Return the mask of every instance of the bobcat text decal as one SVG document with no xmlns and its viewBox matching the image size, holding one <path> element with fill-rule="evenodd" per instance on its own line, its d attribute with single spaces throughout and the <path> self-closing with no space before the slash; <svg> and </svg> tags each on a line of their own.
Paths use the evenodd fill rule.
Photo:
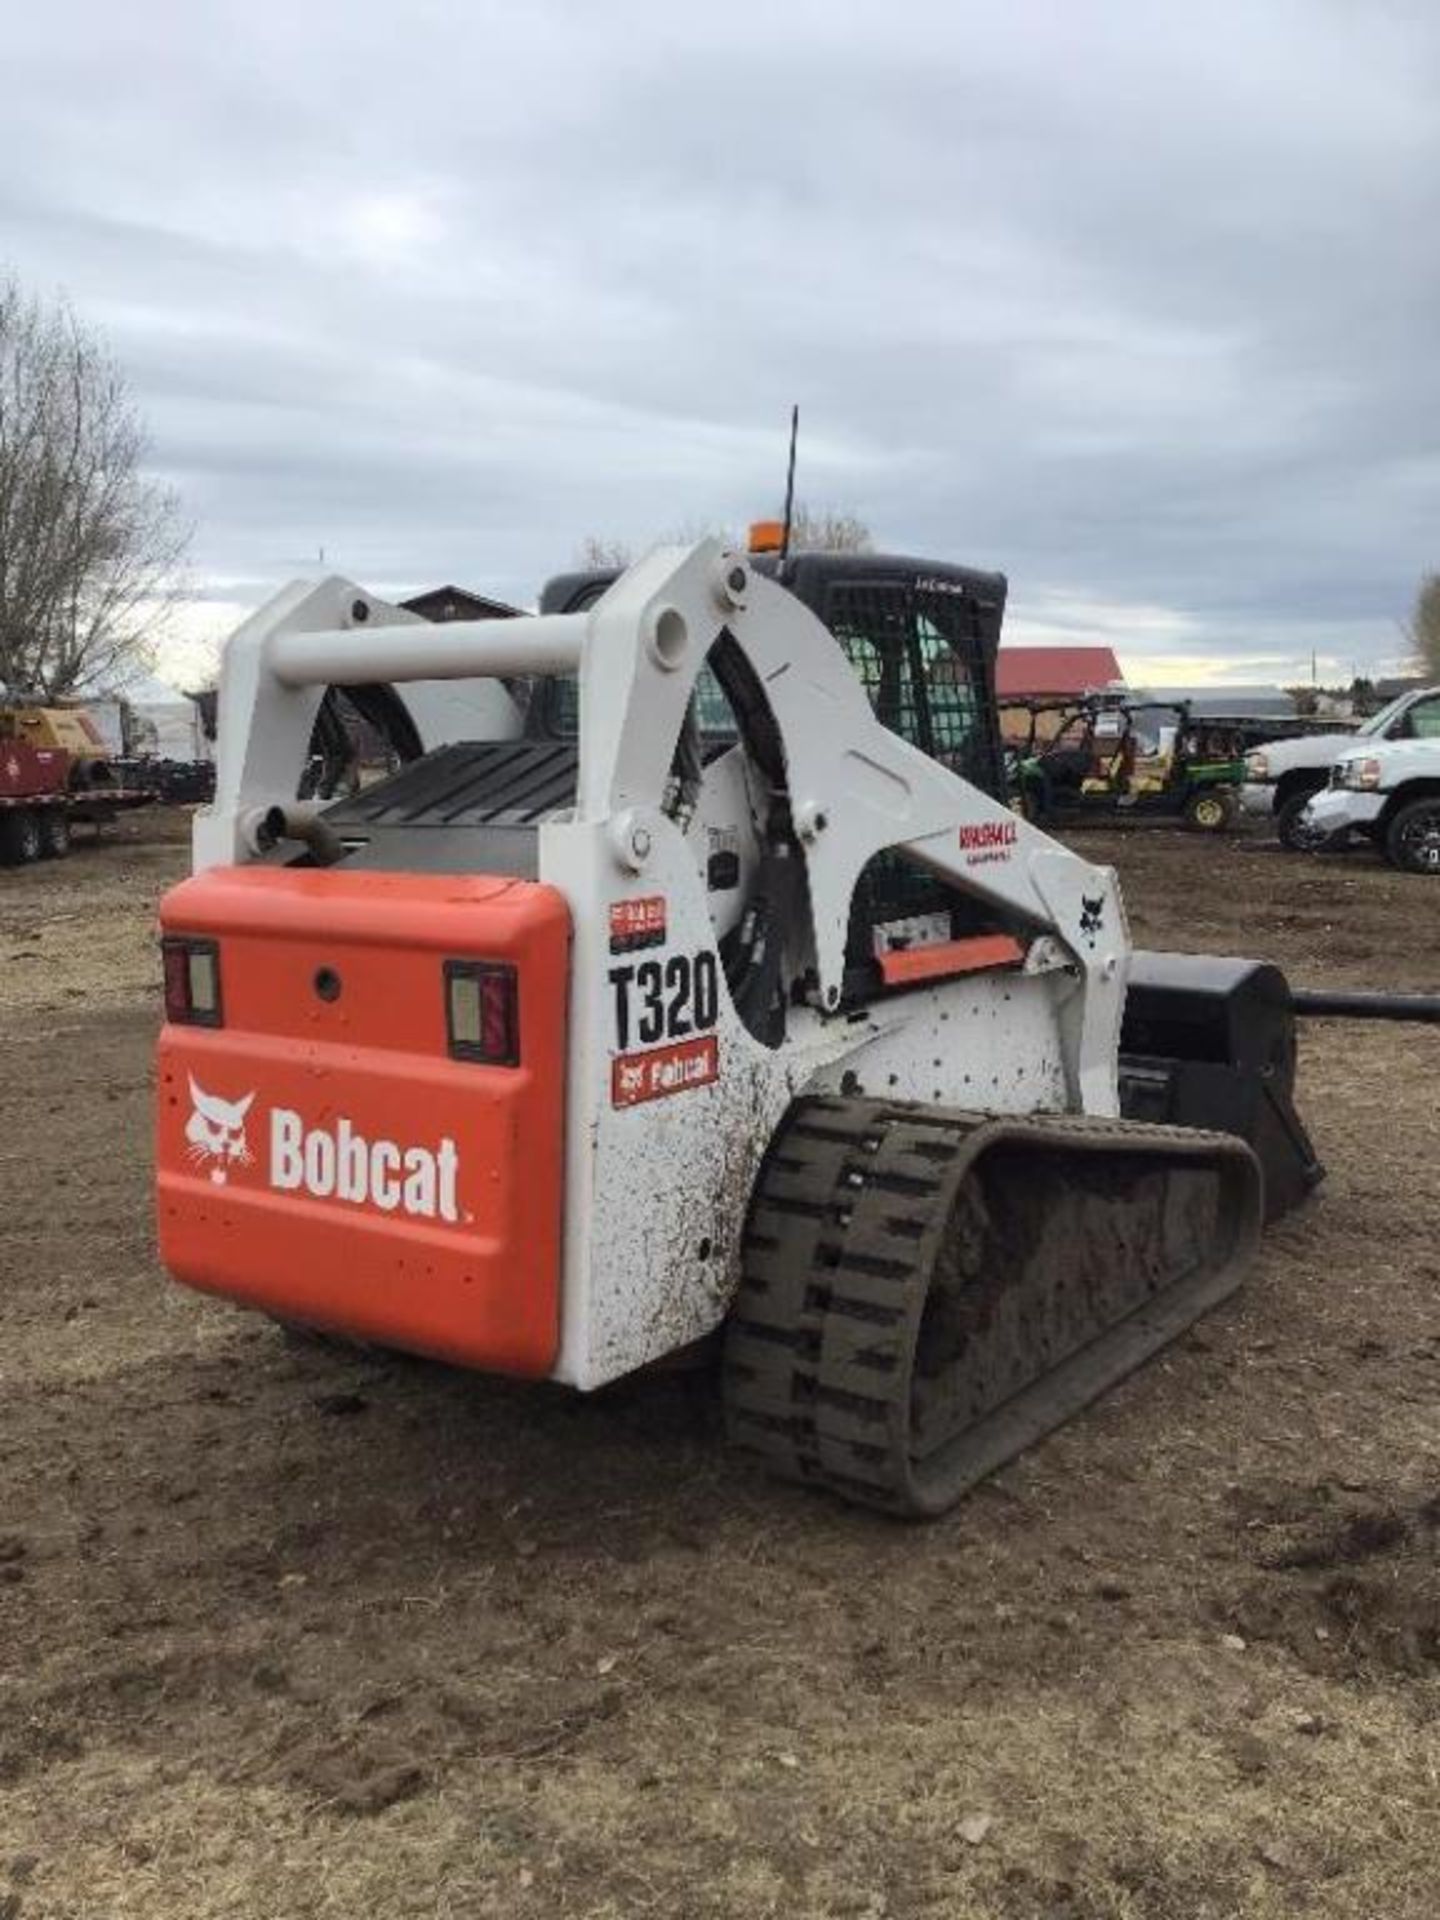
<svg viewBox="0 0 1440 1920">
<path fill-rule="evenodd" d="M 462 1219 L 457 1200 L 459 1158 L 455 1140 L 443 1136 L 434 1147 L 401 1144 L 386 1138 L 369 1139 L 347 1117 L 339 1116 L 333 1126 L 308 1126 L 299 1112 L 276 1105 L 269 1112 L 267 1181 L 275 1191 L 301 1191 L 313 1197 L 455 1224 Z M 192 1076 L 188 1081 L 193 1109 L 185 1130 L 188 1157 L 199 1166 L 208 1166 L 211 1182 L 225 1184 L 231 1168 L 252 1163 L 244 1122 L 256 1097 L 254 1091 L 232 1101 L 201 1088 Z"/>
<path fill-rule="evenodd" d="M 300 1189 L 317 1198 L 333 1198 L 359 1205 L 369 1202 L 380 1210 L 455 1223 L 459 1218 L 456 1200 L 458 1157 L 455 1141 L 445 1136 L 434 1150 L 419 1146 L 404 1148 L 388 1139 L 367 1140 L 346 1117 L 338 1118 L 333 1131 L 322 1127 L 307 1128 L 299 1113 L 278 1107 L 271 1110 L 269 1179 L 271 1186 L 283 1191 Z"/>
<path fill-rule="evenodd" d="M 719 1071 L 718 1040 L 714 1034 L 709 1034 L 637 1054 L 615 1056 L 612 1063 L 612 1105 L 619 1108 L 636 1105 L 717 1081 Z"/>
</svg>

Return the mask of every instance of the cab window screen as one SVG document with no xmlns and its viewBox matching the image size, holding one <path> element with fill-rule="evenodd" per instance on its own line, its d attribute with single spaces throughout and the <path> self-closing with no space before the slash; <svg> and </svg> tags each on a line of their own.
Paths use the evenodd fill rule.
<svg viewBox="0 0 1440 1920">
<path fill-rule="evenodd" d="M 846 583 L 833 585 L 827 597 L 826 620 L 865 689 L 880 722 L 934 759 L 992 794 L 1003 794 L 1003 779 L 994 727 L 984 695 L 986 683 L 979 656 L 983 645 L 973 604 L 967 595 L 928 591 L 907 580 Z"/>
<path fill-rule="evenodd" d="M 704 739 L 733 741 L 738 735 L 737 723 L 729 702 L 711 668 L 707 664 L 697 677 L 694 694 L 699 728 Z M 551 705 L 547 718 L 556 737 L 574 739 L 579 733 L 579 702 L 578 675 L 555 677 L 550 695 Z"/>
</svg>

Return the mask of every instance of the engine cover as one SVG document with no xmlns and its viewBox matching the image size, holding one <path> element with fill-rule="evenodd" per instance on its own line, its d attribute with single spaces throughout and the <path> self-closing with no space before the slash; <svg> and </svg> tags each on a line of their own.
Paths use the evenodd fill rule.
<svg viewBox="0 0 1440 1920">
<path fill-rule="evenodd" d="M 293 1321 L 497 1372 L 546 1375 L 558 1345 L 569 913 L 551 887 L 506 878 L 218 867 L 173 889 L 161 907 L 167 936 L 212 942 L 220 981 L 216 1024 L 166 1023 L 159 1047 L 157 1139 L 159 1235 L 163 1261 L 179 1280 Z M 518 1033 L 514 1064 L 489 1063 L 454 1045 L 447 1018 L 447 963 L 512 968 Z"/>
</svg>

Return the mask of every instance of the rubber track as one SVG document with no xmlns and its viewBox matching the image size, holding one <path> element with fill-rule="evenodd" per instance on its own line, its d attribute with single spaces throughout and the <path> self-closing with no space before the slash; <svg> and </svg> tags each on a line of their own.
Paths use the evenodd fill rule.
<svg viewBox="0 0 1440 1920">
<path fill-rule="evenodd" d="M 1016 1120 L 853 1098 L 811 1099 L 793 1107 L 762 1168 L 746 1227 L 741 1279 L 726 1335 L 724 1385 L 729 1439 L 785 1478 L 828 1488 L 851 1501 L 918 1518 L 944 1511 L 970 1486 L 1090 1400 L 1235 1287 L 1259 1234 L 1259 1170 L 1247 1147 L 1231 1137 L 1193 1130 L 1061 1115 Z M 951 1429 L 928 1434 L 914 1423 L 937 1416 L 914 1395 L 916 1348 L 930 1285 L 966 1177 L 991 1140 L 1010 1138 L 1028 1147 L 1106 1153 L 1127 1164 L 1154 1162 L 1156 1156 L 1219 1164 L 1235 1219 L 1233 1243 L 1217 1250 L 1213 1271 L 1116 1308 L 1124 1323 L 1032 1378 L 992 1381 L 947 1409 Z M 996 1315 L 1009 1310 L 1022 1355 L 1031 1334 L 1027 1303 L 1003 1300 Z M 1032 1337 L 1042 1359 L 1051 1349 L 1044 1326 Z"/>
</svg>

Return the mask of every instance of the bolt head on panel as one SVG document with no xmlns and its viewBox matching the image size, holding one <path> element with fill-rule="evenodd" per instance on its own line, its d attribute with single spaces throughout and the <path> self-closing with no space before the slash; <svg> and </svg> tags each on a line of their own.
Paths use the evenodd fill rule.
<svg viewBox="0 0 1440 1920">
<path fill-rule="evenodd" d="M 712 584 L 716 599 L 722 610 L 743 608 L 749 584 L 749 570 L 743 560 L 734 554 L 723 554 L 715 564 L 712 576 Z"/>
<path fill-rule="evenodd" d="M 629 872 L 639 872 L 647 862 L 652 851 L 653 837 L 650 828 L 635 812 L 628 810 L 615 817 L 610 824 L 609 835 L 612 851 L 619 865 Z"/>
<path fill-rule="evenodd" d="M 797 833 L 802 840 L 808 843 L 813 842 L 828 826 L 828 816 L 824 808 L 815 800 L 804 800 L 795 811 L 794 820 Z"/>
</svg>

